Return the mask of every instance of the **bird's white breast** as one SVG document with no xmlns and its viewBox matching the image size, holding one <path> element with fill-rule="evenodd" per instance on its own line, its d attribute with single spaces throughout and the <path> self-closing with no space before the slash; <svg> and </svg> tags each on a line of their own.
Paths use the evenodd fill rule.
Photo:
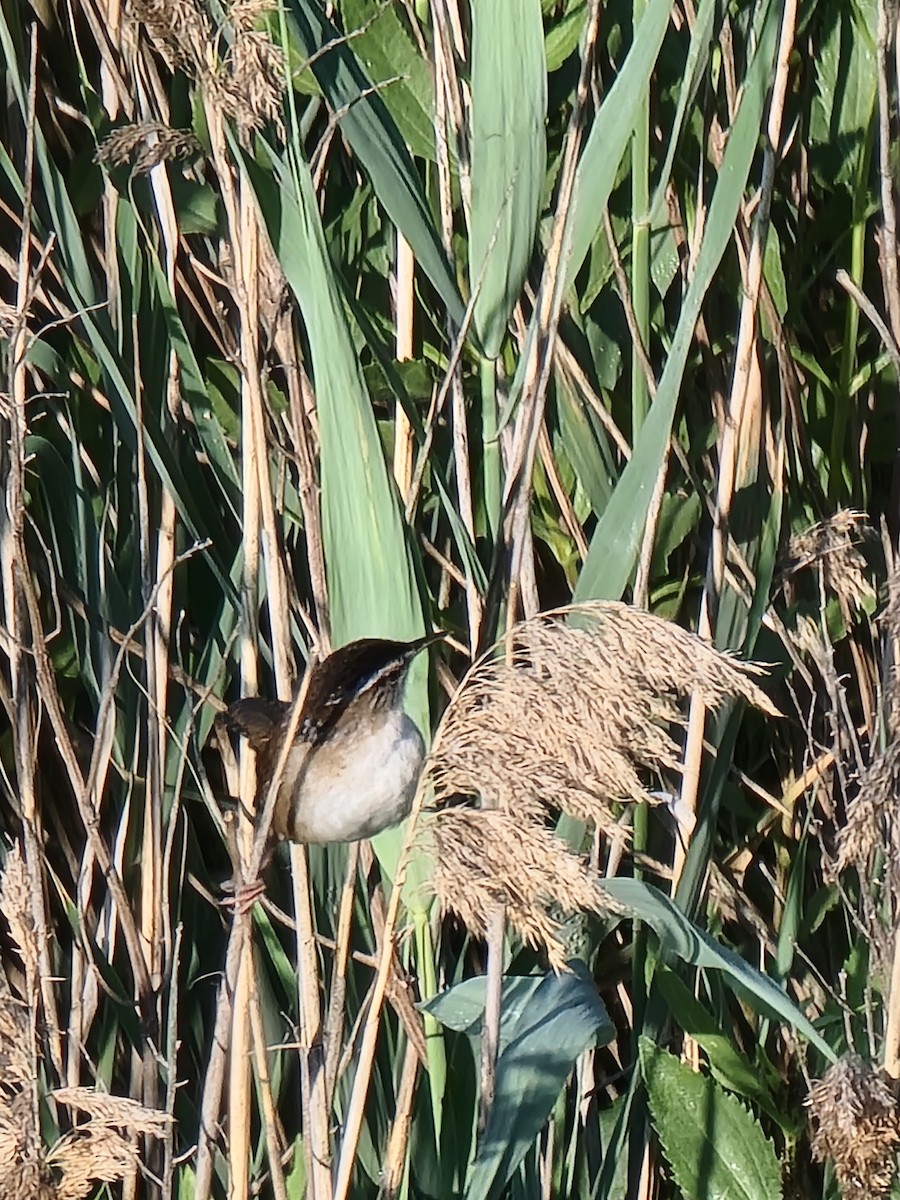
<svg viewBox="0 0 900 1200">
<path fill-rule="evenodd" d="M 424 743 L 417 727 L 404 712 L 392 710 L 378 716 L 377 722 L 361 733 L 358 726 L 345 730 L 339 726 L 326 743 L 315 748 L 294 771 L 289 761 L 284 786 L 291 788 L 295 796 L 294 814 L 291 836 L 296 841 L 321 843 L 359 840 L 370 836 L 402 820 L 409 812 L 424 757 Z"/>
</svg>

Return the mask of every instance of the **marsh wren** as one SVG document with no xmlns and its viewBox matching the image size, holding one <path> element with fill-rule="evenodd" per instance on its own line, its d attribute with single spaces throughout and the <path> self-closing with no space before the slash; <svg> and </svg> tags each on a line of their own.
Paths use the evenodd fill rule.
<svg viewBox="0 0 900 1200">
<path fill-rule="evenodd" d="M 426 752 L 421 732 L 403 709 L 404 687 L 411 662 L 420 651 L 445 635 L 440 633 L 407 642 L 368 638 L 349 643 L 313 665 L 296 738 L 288 754 L 273 815 L 273 830 L 278 838 L 307 843 L 351 842 L 369 837 L 404 819 L 409 812 Z M 256 752 L 260 795 L 264 795 L 275 771 L 290 720 L 292 704 L 249 697 L 232 704 L 222 716 L 223 723 L 246 738 Z"/>
</svg>

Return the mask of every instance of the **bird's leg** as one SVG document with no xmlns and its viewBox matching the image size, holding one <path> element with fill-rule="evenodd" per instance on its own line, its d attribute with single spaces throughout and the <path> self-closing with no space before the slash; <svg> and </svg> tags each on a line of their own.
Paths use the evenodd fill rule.
<svg viewBox="0 0 900 1200">
<path fill-rule="evenodd" d="M 253 906 L 265 893 L 265 885 L 261 876 L 272 860 L 275 847 L 274 843 L 270 843 L 265 850 L 256 878 L 252 880 L 246 879 L 241 856 L 237 846 L 235 823 L 233 816 L 231 820 L 226 820 L 226 831 L 234 869 L 232 880 L 223 884 L 223 890 L 230 891 L 231 895 L 224 897 L 220 903 L 223 907 L 230 908 L 236 916 L 249 912 Z"/>
</svg>

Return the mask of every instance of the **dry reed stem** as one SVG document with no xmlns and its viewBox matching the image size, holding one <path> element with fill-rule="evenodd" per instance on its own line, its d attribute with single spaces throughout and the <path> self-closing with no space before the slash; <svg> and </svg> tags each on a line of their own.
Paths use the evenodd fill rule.
<svg viewBox="0 0 900 1200">
<path fill-rule="evenodd" d="M 741 481 L 739 466 L 749 447 L 745 411 L 751 398 L 754 426 L 760 419 L 761 394 L 758 361 L 757 316 L 763 282 L 763 266 L 775 172 L 781 140 L 781 132 L 797 16 L 797 0 L 787 0 L 783 8 L 773 87 L 769 106 L 766 142 L 758 203 L 746 268 L 741 260 L 744 285 L 732 386 L 728 403 L 728 418 L 722 430 L 711 548 L 701 605 L 699 634 L 711 641 L 715 618 L 726 581 L 727 552 L 731 544 L 730 518 L 735 488 Z M 699 696 L 692 699 L 685 756 L 686 770 L 681 795 L 682 810 L 687 814 L 684 845 L 676 843 L 674 888 L 680 877 L 696 818 L 706 706 Z M 726 66 L 731 66 L 731 55 L 725 54 Z"/>
<path fill-rule="evenodd" d="M 326 1095 L 327 1111 L 332 1112 L 337 1080 L 337 1067 L 341 1052 L 345 1015 L 345 1005 L 348 961 L 350 950 L 350 937 L 360 853 L 359 843 L 351 843 L 347 850 L 347 863 L 342 891 L 329 992 L 329 1006 L 323 1033 L 325 1061 Z"/>
<path fill-rule="evenodd" d="M 397 1094 L 395 1113 L 392 1123 L 382 1169 L 382 1179 L 378 1195 L 380 1200 L 394 1200 L 400 1190 L 406 1165 L 412 1124 L 412 1108 L 419 1069 L 420 1059 L 415 1047 L 411 1041 L 407 1041 Z"/>
<path fill-rule="evenodd" d="M 212 1183 L 214 1153 L 232 1020 L 232 1003 L 245 947 L 249 950 L 250 934 L 249 913 L 238 909 L 229 934 L 224 972 L 219 988 L 216 1007 L 216 1020 L 204 1085 L 201 1107 L 200 1132 L 197 1149 L 195 1193 L 197 1200 L 205 1200 L 209 1196 Z M 289 754 L 296 740 L 311 675 L 307 669 L 293 704 L 282 743 L 261 811 L 258 816 L 253 844 L 248 858 L 242 866 L 244 883 L 253 884 L 258 878 L 269 837 L 277 798 Z"/>
<path fill-rule="evenodd" d="M 135 1140 L 138 1135 L 161 1137 L 171 1121 L 168 1115 L 129 1098 L 112 1096 L 86 1087 L 58 1088 L 48 1098 L 72 1111 L 87 1114 L 88 1120 L 65 1133 L 49 1151 L 43 1148 L 37 1096 L 38 1082 L 36 1031 L 34 1023 L 36 991 L 32 1003 L 24 1004 L 13 998 L 4 975 L 0 974 L 0 1089 L 4 1098 L 0 1110 L 0 1195 L 16 1200 L 82 1200 L 98 1181 L 118 1183 L 139 1164 Z M 16 843 L 9 851 L 0 878 L 0 910 L 8 923 L 10 935 L 26 962 L 38 963 L 38 950 L 30 907 L 30 891 L 20 845 Z"/>
<path fill-rule="evenodd" d="M 9 400 L 9 429 L 0 423 L 0 471 L 4 492 L 0 506 L 0 583 L 2 587 L 5 630 L 9 637 L 8 657 L 11 686 L 11 715 L 17 782 L 21 805 L 25 862 L 28 878 L 31 915 L 37 941 L 37 963 L 26 959 L 28 998 L 35 1021 L 37 998 L 40 993 L 53 1068 L 61 1078 L 63 1059 L 57 1002 L 54 990 L 41 849 L 42 833 L 35 784 L 36 761 L 34 753 L 37 729 L 35 671 L 25 647 L 42 639 L 42 625 L 35 625 L 29 599 L 31 580 L 21 566 L 28 561 L 25 540 L 25 482 L 28 384 L 26 358 L 29 346 L 28 319 L 45 260 L 43 255 L 31 270 L 31 240 L 35 147 L 37 75 L 37 30 L 32 28 L 29 52 L 28 83 L 28 117 L 26 122 L 21 233 L 16 274 L 16 304 L 6 361 Z"/>
<path fill-rule="evenodd" d="M 250 1012 L 254 1060 L 261 1099 L 261 1120 L 265 1135 L 274 1200 L 288 1200 L 283 1168 L 280 1132 L 277 1113 L 273 1098 L 268 1063 L 267 1048 L 262 1017 L 254 957 L 252 953 L 245 956 L 250 976 Z"/>
</svg>

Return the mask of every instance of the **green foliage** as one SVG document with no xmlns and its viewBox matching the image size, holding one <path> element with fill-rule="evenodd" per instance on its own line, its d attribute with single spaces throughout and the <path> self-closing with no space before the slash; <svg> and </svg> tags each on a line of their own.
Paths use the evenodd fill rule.
<svg viewBox="0 0 900 1200">
<path fill-rule="evenodd" d="M 290 0 L 269 12 L 199 0 L 109 9 L 76 0 L 68 6 L 5 4 L 0 11 L 0 63 L 8 102 L 0 117 L 0 340 L 0 828 L 4 847 L 23 844 L 36 967 L 3 925 L 2 966 L 40 1035 L 40 1092 L 73 1081 L 172 1112 L 172 1139 L 144 1146 L 148 1196 L 222 1197 L 236 1171 L 256 1190 L 273 1186 L 327 1200 L 331 1167 L 352 1196 L 634 1196 L 652 1127 L 661 1147 L 660 1197 L 833 1195 L 805 1143 L 804 1082 L 852 1047 L 885 1059 L 895 923 L 896 722 L 889 581 L 899 534 L 896 346 L 900 316 L 884 193 L 896 179 L 894 44 L 878 54 L 878 0 L 801 0 L 797 13 L 772 1 L 470 0 L 456 3 Z M 487 989 L 481 934 L 438 919 L 425 884 L 438 865 L 424 837 L 413 842 L 394 937 L 383 934 L 406 831 L 388 830 L 369 848 L 309 847 L 304 877 L 281 851 L 266 877 L 275 909 L 253 911 L 253 986 L 218 994 L 233 918 L 216 904 L 240 857 L 254 796 L 249 765 L 214 732 L 215 712 L 245 689 L 288 695 L 317 641 L 448 630 L 439 680 L 417 663 L 407 704 L 431 733 L 453 687 L 506 621 L 592 596 L 634 601 L 772 669 L 766 685 L 785 717 L 691 710 L 682 768 L 642 782 L 675 797 L 683 822 L 674 832 L 666 808 L 600 798 L 632 835 L 624 845 L 564 817 L 556 833 L 591 862 L 621 913 L 604 920 L 554 910 L 575 969 L 560 977 L 510 933 L 487 957 L 503 974 L 494 1102 L 479 1115 L 479 1066 Z M 201 1121 L 218 1036 L 238 1046 L 217 1112 Z M 362 1051 L 381 956 L 392 963 L 365 1090 Z M 835 278 L 841 268 L 888 327 L 892 345 Z M 562 311 L 545 326 L 536 300 L 561 284 Z M 312 927 L 299 933 L 279 916 L 305 898 Z M 697 1073 L 667 1052 L 686 1041 L 700 1051 Z M 254 997 L 267 1071 L 253 1055 Z M 561 191 L 567 154 L 576 166 L 570 204 Z M 881 57 L 889 113 L 878 110 Z M 404 274 L 399 234 L 415 260 Z"/>
</svg>

